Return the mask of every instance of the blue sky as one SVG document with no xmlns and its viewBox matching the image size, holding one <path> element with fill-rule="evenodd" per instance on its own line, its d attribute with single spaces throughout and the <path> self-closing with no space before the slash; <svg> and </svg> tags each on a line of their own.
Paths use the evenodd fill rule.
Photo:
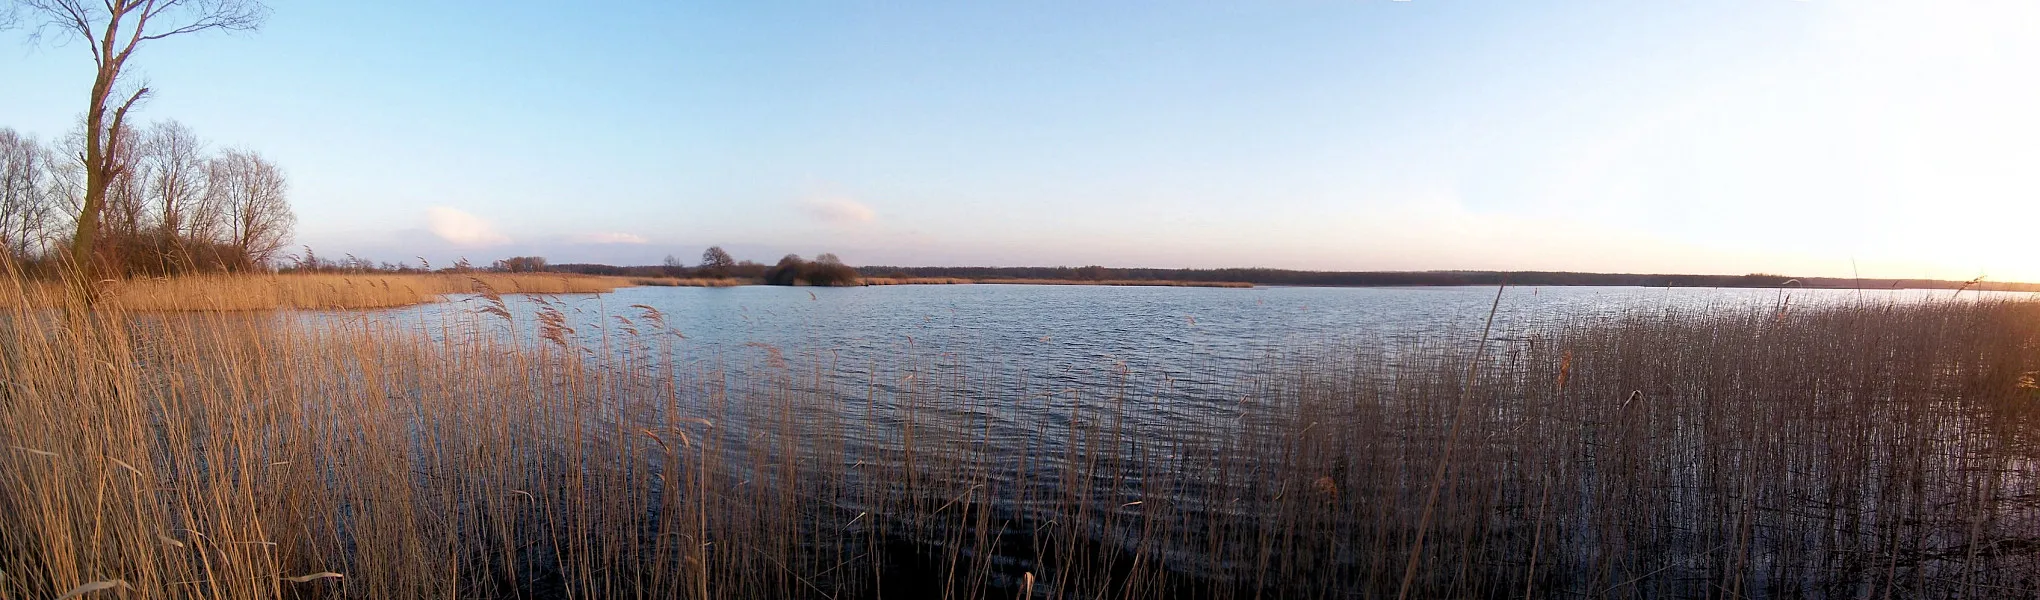
<svg viewBox="0 0 2040 600">
<path fill-rule="evenodd" d="M 1647 2 L 1348 0 L 1315 2 L 734 2 L 730 3 L 280 2 L 261 32 L 174 38 L 144 48 L 134 69 L 157 92 L 140 117 L 181 120 L 216 144 L 257 149 L 289 171 L 300 244 L 388 261 L 541 254 L 555 260 L 648 264 L 720 243 L 743 259 L 834 252 L 853 264 L 1105 265 L 1172 267 L 1263 266 L 1322 269 L 1516 269 L 1841 275 L 2040 280 L 2040 257 L 2025 241 L 2039 214 L 2040 4 L 2021 2 L 1866 2 L 1771 0 Z M 0 34 L 0 124 L 49 139 L 77 120 L 90 79 L 88 55 L 78 43 L 30 45 L 21 30 Z"/>
</svg>

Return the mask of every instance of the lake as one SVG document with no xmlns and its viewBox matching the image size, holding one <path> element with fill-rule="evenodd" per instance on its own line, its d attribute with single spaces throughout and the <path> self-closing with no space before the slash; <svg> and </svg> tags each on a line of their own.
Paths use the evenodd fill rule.
<svg viewBox="0 0 2040 600">
<path fill-rule="evenodd" d="M 1622 315 L 1759 310 L 1855 303 L 1878 304 L 1986 298 L 2027 298 L 2031 294 L 1908 290 L 1525 287 L 1493 287 L 1360 288 L 1282 287 L 1222 288 L 971 284 L 833 288 L 752 286 L 722 288 L 632 287 L 605 294 L 503 297 L 512 322 L 478 313 L 487 300 L 467 294 L 436 304 L 352 315 L 407 325 L 435 336 L 465 329 L 479 329 L 539 344 L 539 313 L 554 308 L 584 351 L 628 355 L 724 391 L 709 395 L 742 399 L 788 386 L 809 393 L 890 404 L 916 389 L 936 388 L 936 413 L 989 420 L 1005 445 L 1061 429 L 1051 422 L 1079 406 L 1093 409 L 1123 401 L 1138 407 L 1127 426 L 1156 435 L 1185 434 L 1179 423 L 1211 417 L 1213 407 L 1265 392 L 1253 388 L 1298 369 L 1325 371 L 1336 365 L 1390 368 L 1405 354 L 1430 357 L 1470 355 L 1493 308 L 1490 353 L 1524 341 L 1535 329 L 1604 322 Z M 1022 401 L 1038 398 L 1067 403 L 1065 410 L 1018 409 Z M 645 318 L 645 306 L 657 310 L 667 328 L 662 331 Z M 684 393 L 681 403 L 699 405 L 708 396 Z"/>
<path fill-rule="evenodd" d="M 615 318 L 640 319 L 645 305 L 661 312 L 667 325 L 685 338 L 676 340 L 676 356 L 686 361 L 714 361 L 726 367 L 765 357 L 771 347 L 794 361 L 821 360 L 856 371 L 905 356 L 951 355 L 976 363 L 1053 377 L 1121 368 L 1134 375 L 1185 378 L 1214 368 L 1233 369 L 1282 353 L 1424 342 L 1462 344 L 1469 350 L 1494 307 L 1493 339 L 1509 341 L 1536 327 L 1570 320 L 1585 322 L 1636 312 L 1799 307 L 1845 303 L 1902 303 L 1957 298 L 1953 290 L 1736 289 L 1603 287 L 1511 287 L 1498 294 L 1495 287 L 1369 288 L 1263 287 L 1246 289 L 1222 288 L 1025 285 L 915 285 L 838 288 L 751 286 L 725 288 L 629 287 L 608 294 L 505 298 L 520 331 L 532 332 L 542 302 L 559 307 L 578 338 L 588 346 L 616 345 L 626 326 L 647 334 L 653 327 Z M 369 313 L 374 318 L 437 330 L 448 316 L 471 315 L 482 303 L 476 296 L 457 296 L 444 303 Z M 2031 298 L 2031 293 L 1962 292 L 1959 298 Z"/>
<path fill-rule="evenodd" d="M 2028 548 L 2035 512 L 2021 375 L 2026 307 L 1966 307 L 1825 313 L 1804 307 L 1948 302 L 1954 291 L 1533 287 L 1497 288 L 1212 288 L 938 285 L 855 288 L 626 288 L 598 295 L 503 297 L 507 320 L 474 295 L 397 310 L 329 315 L 389 322 L 435 335 L 509 335 L 531 345 L 605 360 L 533 363 L 539 390 L 598 371 L 589 397 L 547 396 L 534 429 L 557 432 L 533 458 L 567 472 L 614 478 L 603 494 L 633 499 L 629 531 L 696 527 L 735 547 L 752 535 L 799 542 L 785 551 L 854 590 L 865 583 L 836 569 L 852 563 L 892 581 L 930 581 L 961 566 L 987 588 L 1022 590 L 1038 575 L 1074 590 L 1185 584 L 1226 594 L 1340 589 L 1357 596 L 1397 590 L 1412 531 L 1436 531 L 1435 561 L 1416 585 L 1443 595 L 1502 597 L 1529 587 L 1588 596 L 1635 584 L 1641 596 L 1693 596 L 1727 573 L 1778 596 L 1867 596 L 1863 582 L 1903 571 L 1913 592 L 1953 578 L 2015 584 L 2019 575 L 1985 577 L 2030 558 L 2011 550 L 1969 562 L 1958 543 Z M 1493 311 L 1479 378 L 1467 366 Z M 1722 547 L 1745 547 L 1755 567 L 1732 561 Z M 1959 299 L 2028 299 L 2029 294 L 1961 294 Z M 1456 580 L 1466 563 L 1485 570 Z M 500 396 L 475 397 L 483 412 Z"/>
</svg>

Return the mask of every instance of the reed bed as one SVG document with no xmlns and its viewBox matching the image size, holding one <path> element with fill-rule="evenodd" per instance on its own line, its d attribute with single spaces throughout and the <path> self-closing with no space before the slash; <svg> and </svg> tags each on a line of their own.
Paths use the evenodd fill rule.
<svg viewBox="0 0 2040 600">
<path fill-rule="evenodd" d="M 607 292 L 636 283 L 622 278 L 546 273 L 511 274 L 501 273 L 466 274 L 324 274 L 194 275 L 164 278 L 141 278 L 103 281 L 94 290 L 98 304 L 123 311 L 233 311 L 291 309 L 361 309 L 386 308 L 435 302 L 443 295 L 473 293 L 485 287 L 509 293 L 567 294 Z M 49 282 L 14 283 L 20 290 L 14 294 L 0 294 L 0 301 L 15 305 L 25 301 L 34 306 L 59 306 L 69 301 L 62 283 Z"/>
<path fill-rule="evenodd" d="M 1238 373 L 1210 373 L 1224 391 L 1199 405 L 1157 405 L 1150 379 L 1120 370 L 1077 389 L 987 373 L 963 355 L 909 356 L 858 366 L 771 348 L 758 364 L 680 368 L 685 342 L 644 306 L 610 318 L 615 330 L 596 347 L 581 346 L 566 317 L 542 302 L 536 330 L 500 324 L 501 295 L 483 286 L 485 309 L 421 334 L 362 318 L 304 321 L 289 313 L 8 310 L 0 331 L 0 598 L 100 597 L 597 598 L 628 597 L 1000 598 L 1653 597 L 2032 597 L 2040 588 L 2040 400 L 2034 378 L 2040 304 L 1983 302 L 1708 312 L 1644 311 L 1606 322 L 1561 322 L 1506 341 L 1428 339 L 1386 347 L 1303 349 Z"/>
</svg>

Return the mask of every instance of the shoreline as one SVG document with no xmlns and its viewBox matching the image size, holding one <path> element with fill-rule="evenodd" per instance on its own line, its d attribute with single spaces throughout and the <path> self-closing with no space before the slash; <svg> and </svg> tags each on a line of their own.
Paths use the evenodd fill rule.
<svg viewBox="0 0 2040 600">
<path fill-rule="evenodd" d="M 1108 280 L 1072 280 L 1017 278 L 989 278 L 985 279 L 928 277 L 894 278 L 875 277 L 862 279 L 863 286 L 917 285 L 1058 285 L 1132 287 L 1196 287 L 1219 288 L 1254 288 L 1256 284 L 1241 282 L 1207 282 L 1199 281 L 1118 279 Z"/>
<path fill-rule="evenodd" d="M 1145 279 L 1080 280 L 1037 278 L 893 277 L 865 277 L 856 285 L 832 286 L 815 286 L 801 285 L 780 287 L 852 287 L 918 285 L 1053 285 L 1072 286 L 1248 288 L 1319 288 L 1398 289 L 1483 288 L 1502 286 L 1514 288 L 1550 287 L 1555 288 L 1601 287 L 1614 288 L 1781 290 L 1788 293 L 1797 290 L 1857 290 L 1870 292 L 1913 290 L 2014 293 L 2040 293 L 2040 289 L 2028 289 L 2024 283 L 1983 284 L 1964 287 L 1951 285 L 1875 286 L 1834 285 L 1828 284 L 1778 286 L 1774 285 L 1694 284 L 1656 285 L 1609 283 L 1501 282 L 1451 283 L 1316 284 L 1302 283 L 1257 283 L 1237 281 L 1212 281 Z M 755 279 L 728 279 L 625 277 L 631 283 L 622 287 L 642 286 L 659 287 L 730 287 L 771 285 Z"/>
<path fill-rule="evenodd" d="M 555 272 L 534 273 L 398 273 L 390 274 L 280 273 L 133 279 L 103 284 L 98 291 L 102 307 L 138 312 L 233 311 L 290 309 L 327 310 L 398 308 L 435 302 L 445 295 L 462 293 L 549 294 L 602 293 L 625 287 L 729 287 L 770 285 L 758 279 L 671 278 L 591 275 Z M 1957 286 L 1876 286 L 1644 285 L 1537 283 L 1500 284 L 1489 282 L 1459 284 L 1325 285 L 1153 279 L 1113 279 L 1091 280 L 1031 278 L 869 277 L 850 287 L 918 285 L 1042 285 L 1130 287 L 1182 287 L 1244 289 L 1284 287 L 1421 289 L 1467 287 L 1620 287 L 1649 288 L 1766 289 L 1789 293 L 1799 290 L 1852 290 L 1876 291 L 1909 290 L 1960 292 L 2040 293 L 2016 284 Z M 61 282 L 26 282 L 17 298 L 38 305 L 62 305 L 67 294 Z"/>
</svg>

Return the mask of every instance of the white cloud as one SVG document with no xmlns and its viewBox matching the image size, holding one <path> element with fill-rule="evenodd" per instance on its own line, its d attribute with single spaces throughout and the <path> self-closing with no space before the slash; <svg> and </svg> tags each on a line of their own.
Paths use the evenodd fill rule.
<svg viewBox="0 0 2040 600">
<path fill-rule="evenodd" d="M 868 206 L 846 197 L 835 196 L 813 197 L 801 203 L 802 210 L 814 218 L 825 223 L 846 225 L 872 222 L 877 214 Z"/>
<path fill-rule="evenodd" d="M 491 223 L 475 215 L 453 208 L 440 206 L 428 208 L 426 212 L 427 228 L 431 233 L 448 242 L 462 246 L 487 246 L 505 244 L 511 242 L 509 237 L 497 231 Z"/>
<path fill-rule="evenodd" d="M 582 244 L 648 244 L 648 240 L 640 235 L 622 232 L 602 232 L 577 235 L 570 238 L 572 242 Z"/>
</svg>

